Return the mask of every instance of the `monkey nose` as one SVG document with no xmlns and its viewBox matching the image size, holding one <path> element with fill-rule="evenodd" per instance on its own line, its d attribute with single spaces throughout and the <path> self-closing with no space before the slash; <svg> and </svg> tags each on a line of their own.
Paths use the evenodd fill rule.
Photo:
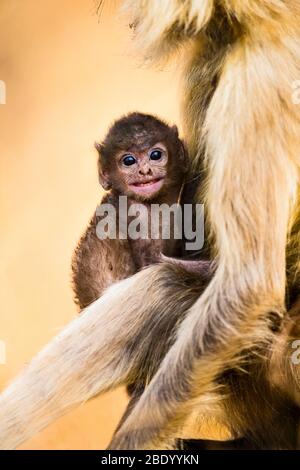
<svg viewBox="0 0 300 470">
<path fill-rule="evenodd" d="M 152 173 L 152 171 L 150 167 L 143 167 L 139 169 L 139 173 L 144 176 L 149 175 L 153 174 Z"/>
</svg>

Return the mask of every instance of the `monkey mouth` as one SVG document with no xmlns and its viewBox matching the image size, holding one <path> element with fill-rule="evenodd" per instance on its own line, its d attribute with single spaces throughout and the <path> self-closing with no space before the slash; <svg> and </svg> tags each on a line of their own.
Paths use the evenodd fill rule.
<svg viewBox="0 0 300 470">
<path fill-rule="evenodd" d="M 164 182 L 164 178 L 162 177 L 142 182 L 141 181 L 130 184 L 130 188 L 136 193 L 142 195 L 148 195 L 156 192 L 160 190 Z"/>
</svg>

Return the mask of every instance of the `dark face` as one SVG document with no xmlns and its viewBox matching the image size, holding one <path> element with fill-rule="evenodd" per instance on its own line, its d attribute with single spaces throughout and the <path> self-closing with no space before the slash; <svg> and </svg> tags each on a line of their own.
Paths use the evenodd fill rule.
<svg viewBox="0 0 300 470">
<path fill-rule="evenodd" d="M 116 189 L 122 194 L 144 200 L 153 198 L 160 192 L 164 185 L 167 175 L 168 154 L 167 147 L 162 143 L 159 142 L 149 148 L 144 148 L 143 150 L 121 151 L 114 157 L 114 166 L 110 169 L 110 173 L 109 177 L 112 187 Z"/>
</svg>

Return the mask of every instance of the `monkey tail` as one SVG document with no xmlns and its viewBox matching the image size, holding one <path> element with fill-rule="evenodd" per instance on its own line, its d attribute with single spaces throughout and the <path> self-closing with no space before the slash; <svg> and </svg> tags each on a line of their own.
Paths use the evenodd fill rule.
<svg viewBox="0 0 300 470">
<path fill-rule="evenodd" d="M 0 396 L 0 449 L 15 448 L 55 420 L 83 402 L 98 394 L 105 392 L 119 385 L 138 382 L 145 383 L 155 372 L 174 340 L 176 329 L 205 286 L 207 278 L 185 272 L 182 268 L 172 264 L 150 266 L 139 273 L 108 288 L 102 297 L 88 307 L 39 353 L 27 367 L 4 391 Z"/>
<path fill-rule="evenodd" d="M 81 315 L 74 320 L 40 352 L 26 368 L 7 388 L 0 396 L 0 449 L 7 449 L 15 448 L 59 417 L 96 394 L 110 389 L 126 381 L 127 376 L 131 369 L 127 362 L 127 357 L 118 354 L 121 348 L 120 339 L 116 325 L 120 325 L 122 321 L 119 317 L 119 308 L 112 308 L 111 299 L 118 296 L 122 297 L 129 287 L 136 282 L 131 278 L 119 284 L 116 291 L 115 286 L 109 289 L 105 295 L 86 309 Z"/>
</svg>

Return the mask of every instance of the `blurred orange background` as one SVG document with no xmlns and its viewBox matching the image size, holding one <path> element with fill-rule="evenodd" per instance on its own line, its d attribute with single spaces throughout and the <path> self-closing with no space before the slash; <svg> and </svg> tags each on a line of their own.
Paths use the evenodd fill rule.
<svg viewBox="0 0 300 470">
<path fill-rule="evenodd" d="M 6 343 L 7 363 L 0 366 L 0 389 L 4 387 L 34 354 L 78 313 L 72 299 L 70 276 L 70 263 L 72 252 L 78 239 L 99 201 L 101 193 L 97 180 L 96 159 L 93 143 L 103 137 L 110 123 L 122 114 L 134 110 L 155 113 L 174 122 L 178 121 L 178 80 L 174 69 L 157 70 L 141 67 L 138 57 L 130 47 L 131 35 L 125 18 L 118 15 L 119 1 L 105 0 L 101 15 L 97 15 L 97 0 L 0 0 L 0 80 L 5 81 L 7 93 L 5 105 L 0 104 L 0 213 L 1 221 L 0 244 L 0 340 Z M 87 403 L 58 421 L 21 448 L 28 449 L 104 449 L 126 404 L 126 396 L 124 390 L 118 390 Z"/>
</svg>

